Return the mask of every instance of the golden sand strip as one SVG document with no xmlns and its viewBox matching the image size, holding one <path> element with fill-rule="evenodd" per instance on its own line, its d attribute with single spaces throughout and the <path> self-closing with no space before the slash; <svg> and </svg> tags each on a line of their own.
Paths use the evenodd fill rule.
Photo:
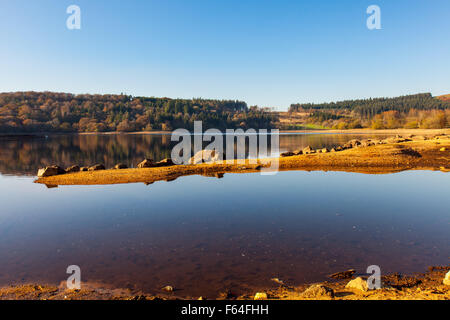
<svg viewBox="0 0 450 320">
<path fill-rule="evenodd" d="M 444 138 L 421 141 L 412 141 L 348 149 L 343 151 L 326 153 L 311 154 L 277 158 L 258 159 L 251 162 L 247 160 L 239 162 L 235 160 L 231 162 L 190 165 L 178 165 L 166 167 L 94 171 L 73 173 L 42 178 L 38 179 L 34 182 L 50 185 L 97 185 L 135 183 L 139 182 L 150 184 L 157 181 L 171 181 L 179 177 L 190 175 L 220 176 L 225 173 L 241 173 L 258 172 L 278 162 L 279 171 L 294 170 L 319 171 L 342 171 L 375 174 L 399 172 L 406 170 L 440 170 L 446 172 L 450 170 L 450 138 Z"/>
</svg>

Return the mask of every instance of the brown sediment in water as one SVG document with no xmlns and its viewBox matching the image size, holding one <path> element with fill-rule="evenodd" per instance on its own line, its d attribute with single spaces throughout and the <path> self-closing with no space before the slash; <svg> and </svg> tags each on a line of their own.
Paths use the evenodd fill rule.
<svg viewBox="0 0 450 320">
<path fill-rule="evenodd" d="M 258 172 L 278 163 L 278 171 L 302 170 L 307 171 L 340 171 L 373 174 L 393 173 L 408 170 L 438 170 L 446 172 L 450 171 L 450 136 L 442 136 L 431 140 L 408 141 L 397 143 L 380 144 L 367 147 L 358 147 L 337 152 L 319 153 L 277 158 L 273 158 L 250 160 L 235 160 L 218 163 L 147 168 L 93 171 L 72 173 L 36 179 L 36 182 L 51 186 L 64 185 L 97 185 L 135 183 L 140 182 L 150 184 L 157 181 L 171 181 L 179 177 L 191 175 L 220 176 L 225 173 L 241 173 Z"/>
<path fill-rule="evenodd" d="M 224 292 L 215 297 L 202 297 L 202 299 L 225 300 L 253 300 L 257 292 L 265 294 L 267 299 L 276 300 L 450 300 L 450 286 L 443 283 L 444 278 L 450 267 L 445 265 L 444 267 L 430 267 L 428 272 L 412 275 L 389 274 L 381 277 L 381 289 L 362 291 L 355 289 L 346 288 L 347 283 L 358 276 L 355 274 L 352 279 L 329 281 L 313 284 L 294 285 L 286 284 L 281 280 L 275 279 L 273 288 L 256 288 L 244 295 L 237 296 L 230 292 Z M 0 300 L 172 300 L 176 299 L 187 300 L 196 300 L 201 297 L 185 296 L 180 295 L 176 287 L 170 292 L 164 292 L 164 288 L 161 288 L 161 294 L 151 295 L 141 292 L 134 292 L 128 289 L 113 288 L 94 283 L 82 283 L 81 290 L 71 290 L 66 288 L 63 281 L 59 286 L 32 284 L 19 285 L 0 288 Z M 306 294 L 305 291 L 312 286 L 317 285 L 326 289 L 326 294 L 321 290 L 313 291 Z"/>
</svg>

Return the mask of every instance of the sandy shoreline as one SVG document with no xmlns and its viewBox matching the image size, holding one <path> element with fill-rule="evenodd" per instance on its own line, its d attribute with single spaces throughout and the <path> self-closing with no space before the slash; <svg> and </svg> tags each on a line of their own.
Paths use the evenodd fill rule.
<svg viewBox="0 0 450 320">
<path fill-rule="evenodd" d="M 0 300 L 175 300 L 254 300 L 257 294 L 263 295 L 264 299 L 277 300 L 450 300 L 450 285 L 442 283 L 446 273 L 450 270 L 450 266 L 429 267 L 427 272 L 410 275 L 390 274 L 381 276 L 381 288 L 376 290 L 367 290 L 345 287 L 349 282 L 361 277 L 356 274 L 346 279 L 325 281 L 320 283 L 295 285 L 283 283 L 282 279 L 272 279 L 274 285 L 269 288 L 255 288 L 246 294 L 240 295 L 234 295 L 232 291 L 218 293 L 215 297 L 184 296 L 179 294 L 176 287 L 172 292 L 167 292 L 161 287 L 158 294 L 148 294 L 144 292 L 107 286 L 97 283 L 82 283 L 81 290 L 68 290 L 62 281 L 60 285 L 30 284 L 16 285 L 0 288 Z M 365 280 L 367 276 L 361 276 Z"/>
<path fill-rule="evenodd" d="M 312 171 L 339 171 L 376 174 L 398 172 L 408 170 L 439 170 L 445 172 L 450 171 L 450 136 L 442 137 L 432 139 L 382 144 L 365 147 L 359 147 L 336 152 L 308 154 L 286 157 L 239 161 L 235 160 L 217 163 L 190 165 L 179 165 L 164 167 L 140 168 L 79 172 L 40 178 L 34 182 L 53 186 L 62 185 L 96 185 L 134 183 L 139 182 L 149 184 L 159 181 L 172 181 L 179 177 L 191 175 L 201 175 L 219 178 L 227 173 L 242 173 L 259 172 L 277 163 L 279 171 L 301 170 Z"/>
</svg>

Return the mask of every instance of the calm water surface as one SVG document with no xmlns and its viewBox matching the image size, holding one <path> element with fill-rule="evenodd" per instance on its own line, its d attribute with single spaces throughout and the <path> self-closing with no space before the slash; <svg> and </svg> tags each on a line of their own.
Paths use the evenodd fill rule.
<svg viewBox="0 0 450 320">
<path fill-rule="evenodd" d="M 124 163 L 131 167 L 135 166 L 145 158 L 150 158 L 157 161 L 171 157 L 171 151 L 176 142 L 171 142 L 171 135 L 141 134 L 104 134 L 102 135 L 55 135 L 35 137 L 0 137 L 0 170 L 1 174 L 25 175 L 35 175 L 38 167 L 56 164 L 66 167 L 76 164 L 83 166 L 88 166 L 98 163 L 103 163 L 107 167 L 112 167 L 118 163 Z M 380 135 L 368 136 L 341 134 L 280 134 L 280 152 L 295 150 L 309 145 L 314 148 L 331 147 L 342 144 L 351 139 L 372 137 L 381 138 L 385 136 Z M 209 142 L 205 142 L 203 147 L 207 146 Z"/>
<path fill-rule="evenodd" d="M 54 157 L 65 163 L 75 163 L 87 155 L 93 164 L 103 157 L 112 163 L 138 160 L 154 152 L 153 158 L 166 157 L 155 153 L 164 151 L 146 150 L 140 141 L 148 137 L 123 138 L 127 141 L 120 145 L 119 137 L 92 136 L 88 137 L 51 137 L 44 141 L 23 138 L 1 142 L 0 185 L 0 285 L 29 282 L 59 283 L 67 278 L 65 271 L 68 265 L 75 264 L 81 267 L 83 281 L 93 281 L 153 293 L 168 284 L 181 289 L 180 294 L 216 296 L 219 291 L 230 289 L 239 293 L 251 288 L 274 285 L 269 280 L 275 276 L 290 284 L 326 280 L 326 274 L 353 268 L 362 273 L 368 265 L 378 264 L 383 272 L 422 272 L 430 265 L 448 264 L 450 252 L 450 181 L 448 172 L 414 171 L 383 175 L 330 172 L 280 172 L 272 177 L 258 174 L 227 174 L 221 179 L 198 176 L 183 177 L 171 182 L 158 182 L 151 185 L 137 184 L 102 186 L 69 186 L 50 189 L 33 183 L 36 167 Z M 280 144 L 287 150 L 303 144 L 334 145 L 354 137 L 328 135 L 290 137 Z M 104 138 L 115 151 L 99 148 Z M 61 139 L 68 141 L 64 147 L 57 143 Z M 160 142 L 164 137 L 150 137 Z"/>
</svg>

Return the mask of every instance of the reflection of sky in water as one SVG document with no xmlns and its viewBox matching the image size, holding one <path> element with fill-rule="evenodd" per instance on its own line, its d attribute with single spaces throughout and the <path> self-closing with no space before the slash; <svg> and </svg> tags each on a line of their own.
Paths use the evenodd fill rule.
<svg viewBox="0 0 450 320">
<path fill-rule="evenodd" d="M 245 289 L 245 285 L 260 285 L 275 275 L 294 282 L 323 280 L 326 274 L 353 267 L 361 271 L 370 264 L 379 264 L 384 272 L 392 271 L 407 272 L 425 271 L 426 266 L 433 264 L 447 264 L 449 255 L 450 208 L 450 181 L 447 173 L 414 171 L 385 175 L 369 175 L 350 173 L 293 171 L 281 172 L 274 176 L 262 176 L 258 174 L 226 174 L 222 180 L 197 176 L 184 177 L 172 182 L 158 182 L 152 185 L 136 184 L 105 186 L 69 186 L 50 189 L 32 183 L 32 179 L 0 176 L 0 190 L 2 205 L 0 213 L 0 284 L 23 281 L 61 281 L 66 279 L 65 268 L 70 264 L 80 265 L 84 279 L 112 282 L 116 286 L 153 290 L 159 286 L 169 283 L 185 289 L 187 294 L 231 288 Z"/>
</svg>

